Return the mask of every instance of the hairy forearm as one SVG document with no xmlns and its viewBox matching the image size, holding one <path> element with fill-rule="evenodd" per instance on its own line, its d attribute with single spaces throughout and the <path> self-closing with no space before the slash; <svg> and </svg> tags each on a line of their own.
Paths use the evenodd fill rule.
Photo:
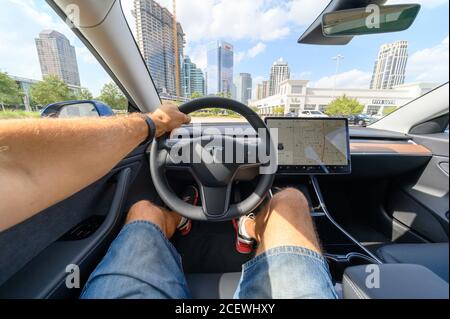
<svg viewBox="0 0 450 319">
<path fill-rule="evenodd" d="M 1 121 L 0 126 L 0 232 L 26 219 L 48 207 L 68 197 L 104 176 L 122 159 L 145 139 L 148 133 L 148 128 L 143 118 L 136 116 L 96 119 L 38 119 Z"/>
</svg>

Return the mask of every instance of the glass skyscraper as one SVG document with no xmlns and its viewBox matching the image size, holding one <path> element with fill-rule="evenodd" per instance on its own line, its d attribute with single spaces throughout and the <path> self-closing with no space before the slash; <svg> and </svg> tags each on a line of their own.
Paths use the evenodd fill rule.
<svg viewBox="0 0 450 319">
<path fill-rule="evenodd" d="M 183 59 L 182 76 L 182 81 L 183 97 L 189 98 L 195 93 L 202 95 L 202 96 L 206 94 L 205 89 L 205 81 L 203 73 L 199 68 L 197 68 L 196 64 L 192 62 L 188 55 Z"/>
<path fill-rule="evenodd" d="M 173 17 L 169 10 L 153 0 L 134 0 L 134 14 L 136 25 L 136 39 L 141 52 L 146 63 L 150 71 L 151 76 L 159 93 L 166 93 L 172 95 L 176 95 L 176 60 L 174 43 L 173 24 Z M 180 70 L 185 45 L 184 33 L 181 24 L 177 23 L 177 38 Z M 179 85 L 182 86 L 181 75 Z"/>
<path fill-rule="evenodd" d="M 227 95 L 231 94 L 233 82 L 234 49 L 232 45 L 224 41 L 217 41 L 209 44 L 207 50 L 207 94 L 214 94 L 223 93 Z"/>
<path fill-rule="evenodd" d="M 236 77 L 235 81 L 235 85 L 236 89 L 235 96 L 234 98 L 240 102 L 248 105 L 248 101 L 251 99 L 252 95 L 252 79 L 251 74 L 247 73 L 241 73 Z"/>
</svg>

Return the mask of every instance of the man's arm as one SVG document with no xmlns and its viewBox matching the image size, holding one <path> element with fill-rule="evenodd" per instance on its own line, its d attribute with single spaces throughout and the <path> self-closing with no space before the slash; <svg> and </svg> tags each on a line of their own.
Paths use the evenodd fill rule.
<svg viewBox="0 0 450 319">
<path fill-rule="evenodd" d="M 149 130 L 145 119 L 139 115 L 131 115 L 126 117 L 104 118 L 7 120 L 0 122 L 0 232 L 67 198 L 104 176 L 123 158 L 147 138 Z M 178 111 L 177 107 L 172 105 L 164 105 L 150 115 L 156 126 L 156 135 L 159 136 L 181 125 L 190 121 L 189 117 Z"/>
</svg>

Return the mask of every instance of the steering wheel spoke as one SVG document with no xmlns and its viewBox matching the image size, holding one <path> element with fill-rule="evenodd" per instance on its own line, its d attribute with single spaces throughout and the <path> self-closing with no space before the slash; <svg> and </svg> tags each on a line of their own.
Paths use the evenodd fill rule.
<svg viewBox="0 0 450 319">
<path fill-rule="evenodd" d="M 219 217 L 223 215 L 227 212 L 230 203 L 231 191 L 231 185 L 214 187 L 215 186 L 207 186 L 201 185 L 200 188 L 202 203 L 202 207 L 204 212 L 207 216 L 214 217 Z"/>
</svg>

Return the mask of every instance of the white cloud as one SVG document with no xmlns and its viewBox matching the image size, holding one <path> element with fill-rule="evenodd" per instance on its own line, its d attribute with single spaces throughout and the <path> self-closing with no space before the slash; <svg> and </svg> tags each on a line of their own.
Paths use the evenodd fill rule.
<svg viewBox="0 0 450 319">
<path fill-rule="evenodd" d="M 87 48 L 83 46 L 84 47 L 77 47 L 75 48 L 76 50 L 77 59 L 81 59 L 84 63 L 89 64 L 98 64 L 98 62 L 92 54 Z"/>
<path fill-rule="evenodd" d="M 259 42 L 247 52 L 248 57 L 253 58 L 260 54 L 264 52 L 267 46 L 264 43 L 260 42 Z"/>
<path fill-rule="evenodd" d="M 36 7 L 35 1 L 29 0 L 6 0 L 11 3 L 17 5 L 25 15 L 28 18 L 38 25 L 43 29 L 50 29 L 57 30 L 62 33 L 72 42 L 76 39 L 76 37 L 69 27 L 60 19 L 55 19 L 48 13 L 43 11 Z"/>
<path fill-rule="evenodd" d="M 424 49 L 416 52 L 411 55 L 408 61 L 406 72 L 409 80 L 420 82 L 437 82 L 441 83 L 449 80 L 449 35 L 440 43 L 433 47 Z"/>
<path fill-rule="evenodd" d="M 291 5 L 288 17 L 290 20 L 298 25 L 303 26 L 308 25 L 313 22 L 314 19 L 319 16 L 319 15 L 325 8 L 329 4 L 330 0 L 294 0 Z"/>
<path fill-rule="evenodd" d="M 5 71 L 12 75 L 20 76 L 35 79 L 41 79 L 41 72 L 34 42 L 28 43 L 24 43 L 19 33 L 7 31 L 8 32 L 0 31 L 0 68 L 2 72 Z M 16 62 L 20 60 L 20 64 Z"/>
<path fill-rule="evenodd" d="M 253 58 L 260 54 L 264 52 L 267 46 L 264 43 L 260 42 L 248 50 L 235 53 L 234 57 L 235 63 L 238 63 L 245 59 L 249 58 Z"/>
<path fill-rule="evenodd" d="M 207 63 L 207 49 L 206 45 L 201 44 L 199 45 L 192 45 L 188 43 L 185 49 L 185 55 L 188 55 L 191 59 L 197 66 L 199 68 L 203 70 L 206 69 Z"/>
<path fill-rule="evenodd" d="M 238 64 L 239 63 L 244 59 L 245 59 L 246 55 L 246 52 L 244 51 L 239 51 L 241 52 L 236 52 L 234 55 L 234 64 Z"/>
<path fill-rule="evenodd" d="M 335 84 L 337 88 L 369 88 L 370 84 L 371 77 L 371 73 L 362 71 L 357 69 L 352 69 L 352 70 L 337 74 L 336 76 L 329 76 L 323 77 L 316 81 L 310 82 L 310 86 L 318 88 L 333 88 Z"/>
</svg>

